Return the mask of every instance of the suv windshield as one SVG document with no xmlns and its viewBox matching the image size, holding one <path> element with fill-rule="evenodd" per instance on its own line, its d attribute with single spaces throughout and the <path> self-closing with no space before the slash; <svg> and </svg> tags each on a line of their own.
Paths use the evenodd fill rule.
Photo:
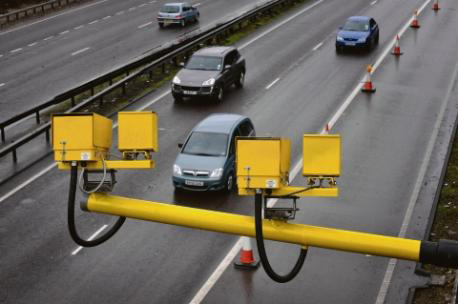
<svg viewBox="0 0 458 304">
<path fill-rule="evenodd" d="M 348 20 L 343 27 L 343 30 L 350 31 L 368 31 L 369 29 L 369 24 L 363 21 Z"/>
<path fill-rule="evenodd" d="M 221 69 L 222 63 L 222 59 L 218 57 L 202 56 L 192 56 L 186 65 L 185 69 L 196 70 L 200 70 L 217 71 Z"/>
<path fill-rule="evenodd" d="M 179 13 L 180 9 L 180 7 L 178 6 L 169 5 L 165 5 L 161 8 L 160 12 L 167 13 Z"/>
<path fill-rule="evenodd" d="M 227 151 L 228 134 L 217 133 L 197 132 L 193 132 L 190 137 L 183 149 L 182 153 L 189 154 L 207 156 L 225 156 Z"/>
</svg>

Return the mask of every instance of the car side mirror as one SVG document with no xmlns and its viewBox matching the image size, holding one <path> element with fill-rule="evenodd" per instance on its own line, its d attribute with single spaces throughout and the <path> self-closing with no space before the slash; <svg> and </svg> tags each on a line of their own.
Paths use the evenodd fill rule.
<svg viewBox="0 0 458 304">
<path fill-rule="evenodd" d="M 183 147 L 183 143 L 178 143 L 178 147 L 181 148 Z"/>
</svg>

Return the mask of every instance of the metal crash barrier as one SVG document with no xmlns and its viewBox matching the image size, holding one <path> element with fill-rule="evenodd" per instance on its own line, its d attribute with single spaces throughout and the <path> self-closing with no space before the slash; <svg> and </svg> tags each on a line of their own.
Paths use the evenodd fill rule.
<svg viewBox="0 0 458 304">
<path fill-rule="evenodd" d="M 87 247 L 96 246 L 107 240 L 119 230 L 126 218 L 131 218 L 256 238 L 260 258 L 265 271 L 273 280 L 282 283 L 292 280 L 300 270 L 305 260 L 309 246 L 395 258 L 458 269 L 458 242 L 447 240 L 432 242 L 400 238 L 360 232 L 290 223 L 297 211 L 296 202 L 300 197 L 309 196 L 337 197 L 338 191 L 336 179 L 340 176 L 340 135 L 303 135 L 303 175 L 307 177 L 305 187 L 289 185 L 290 143 L 288 139 L 265 137 L 239 137 L 236 141 L 236 165 L 238 190 L 240 195 L 254 195 L 255 217 L 246 216 L 109 195 L 116 183 L 115 169 L 150 169 L 155 166 L 151 158 L 151 152 L 157 152 L 157 118 L 154 112 L 119 112 L 119 149 L 122 153 L 122 160 L 112 161 L 109 154 L 112 138 L 111 120 L 96 114 L 85 113 L 77 114 L 58 114 L 53 116 L 53 150 L 60 169 L 70 169 L 71 173 L 68 207 L 68 223 L 70 234 L 77 244 Z M 77 233 L 74 220 L 75 197 L 78 186 L 80 190 L 88 194 L 87 198 L 81 202 L 81 209 L 88 211 L 119 216 L 118 220 L 108 232 L 94 240 L 84 240 Z M 277 274 L 270 265 L 264 247 L 264 239 L 300 245 L 301 249 L 298 260 L 292 270 L 286 275 Z M 290 207 L 272 207 L 267 204 L 267 198 L 280 198 L 291 201 Z M 102 177 L 94 180 L 95 173 Z M 79 168 L 81 172 L 78 179 Z"/>
</svg>

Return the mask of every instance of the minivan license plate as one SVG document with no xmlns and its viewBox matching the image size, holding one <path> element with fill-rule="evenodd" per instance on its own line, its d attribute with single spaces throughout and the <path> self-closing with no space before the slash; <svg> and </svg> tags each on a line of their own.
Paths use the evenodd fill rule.
<svg viewBox="0 0 458 304">
<path fill-rule="evenodd" d="M 205 184 L 201 181 L 185 180 L 185 184 L 187 185 L 194 186 L 202 186 Z"/>
</svg>

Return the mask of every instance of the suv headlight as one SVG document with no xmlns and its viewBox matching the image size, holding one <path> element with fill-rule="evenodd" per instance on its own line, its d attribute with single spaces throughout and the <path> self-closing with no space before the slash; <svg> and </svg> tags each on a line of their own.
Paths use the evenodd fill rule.
<svg viewBox="0 0 458 304">
<path fill-rule="evenodd" d="M 223 172 L 223 168 L 218 168 L 216 169 L 215 169 L 211 172 L 210 177 L 213 178 L 218 178 L 222 176 Z"/>
<path fill-rule="evenodd" d="M 366 42 L 366 37 L 361 37 L 363 38 L 359 38 L 358 41 L 359 42 Z"/>
<path fill-rule="evenodd" d="M 209 80 L 203 82 L 202 85 L 205 86 L 211 86 L 215 83 L 215 79 L 213 78 L 212 78 L 208 79 Z"/>
<path fill-rule="evenodd" d="M 176 76 L 175 76 L 172 81 L 174 84 L 180 84 L 181 82 L 181 80 Z"/>
<path fill-rule="evenodd" d="M 182 174 L 181 168 L 177 165 L 175 163 L 173 166 L 173 172 L 176 176 L 177 175 L 181 176 Z"/>
<path fill-rule="evenodd" d="M 344 38 L 340 36 L 337 36 L 336 40 L 339 41 L 344 41 Z"/>
</svg>

